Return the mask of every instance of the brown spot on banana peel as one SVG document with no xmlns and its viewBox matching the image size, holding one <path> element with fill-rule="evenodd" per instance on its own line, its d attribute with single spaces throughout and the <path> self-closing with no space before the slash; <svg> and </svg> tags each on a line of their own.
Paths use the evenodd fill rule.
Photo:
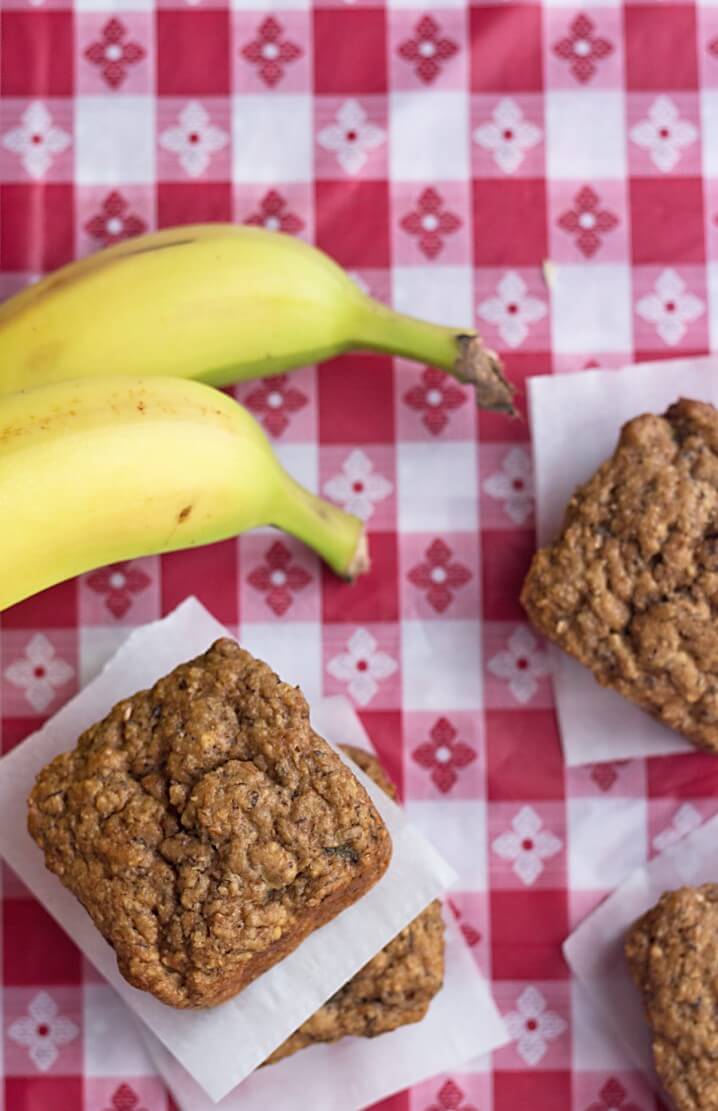
<svg viewBox="0 0 718 1111">
<path fill-rule="evenodd" d="M 458 381 L 474 386 L 477 405 L 481 408 L 516 416 L 517 412 L 513 403 L 514 387 L 505 377 L 502 362 L 497 353 L 485 346 L 479 334 L 464 333 L 456 336 L 459 353 L 454 366 L 454 374 Z"/>
<path fill-rule="evenodd" d="M 183 523 L 190 517 L 192 510 L 192 505 L 184 506 L 178 515 L 177 522 L 179 524 Z"/>
</svg>

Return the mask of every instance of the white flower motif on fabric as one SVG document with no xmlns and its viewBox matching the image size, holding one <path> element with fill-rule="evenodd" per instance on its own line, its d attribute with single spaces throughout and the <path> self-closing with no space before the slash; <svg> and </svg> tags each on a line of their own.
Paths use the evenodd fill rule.
<svg viewBox="0 0 718 1111">
<path fill-rule="evenodd" d="M 502 459 L 500 470 L 489 476 L 483 481 L 483 489 L 491 497 L 503 503 L 503 508 L 508 517 L 517 525 L 525 524 L 533 509 L 534 485 L 531 460 L 529 454 L 522 447 L 512 447 Z"/>
<path fill-rule="evenodd" d="M 393 492 L 393 485 L 389 480 L 374 471 L 374 465 L 368 456 L 360 449 L 354 449 L 345 460 L 340 474 L 333 476 L 325 482 L 323 490 L 326 495 L 341 505 L 346 511 L 355 515 L 366 521 L 372 516 L 375 510 L 375 503 L 385 499 Z"/>
<path fill-rule="evenodd" d="M 480 318 L 494 325 L 505 343 L 512 348 L 518 348 L 527 337 L 531 325 L 543 319 L 547 312 L 546 303 L 539 299 L 528 294 L 527 284 L 516 271 L 509 271 L 501 278 L 495 295 L 481 302 L 477 307 Z"/>
<path fill-rule="evenodd" d="M 659 335 L 668 346 L 675 346 L 681 341 L 687 329 L 687 325 L 699 319 L 705 313 L 705 305 L 703 301 L 688 290 L 685 282 L 674 269 L 668 268 L 663 271 L 656 281 L 653 291 L 639 299 L 636 306 L 637 314 L 655 326 Z"/>
<path fill-rule="evenodd" d="M 229 141 L 228 133 L 211 122 L 209 114 L 199 101 L 191 101 L 179 112 L 178 123 L 164 130 L 159 137 L 160 146 L 177 155 L 180 164 L 187 175 L 192 178 L 200 177 L 208 167 L 213 155 L 226 147 Z"/>
<path fill-rule="evenodd" d="M 335 154 L 338 162 L 345 172 L 351 176 L 358 174 L 367 162 L 370 151 L 384 144 L 386 140 L 386 130 L 369 121 L 365 108 L 355 99 L 348 99 L 338 110 L 334 121 L 320 130 L 317 137 L 319 145 Z"/>
<path fill-rule="evenodd" d="M 27 1048 L 30 1057 L 39 1072 L 46 1072 L 55 1062 L 59 1054 L 59 1048 L 72 1042 L 80 1033 L 76 1024 L 66 1017 L 59 1014 L 57 1004 L 50 995 L 42 991 L 33 998 L 28 1007 L 28 1014 L 14 1021 L 8 1028 L 9 1037 L 19 1044 Z"/>
<path fill-rule="evenodd" d="M 346 646 L 346 651 L 332 658 L 327 664 L 327 670 L 333 677 L 347 684 L 348 691 L 359 705 L 365 706 L 373 699 L 379 689 L 379 683 L 396 672 L 398 664 L 389 654 L 379 649 L 377 641 L 368 630 L 360 628 L 353 633 Z"/>
<path fill-rule="evenodd" d="M 698 810 L 688 802 L 679 807 L 673 816 L 670 824 L 653 838 L 653 845 L 656 851 L 661 852 L 669 848 L 678 842 L 689 833 L 695 830 L 702 824 L 703 820 Z"/>
<path fill-rule="evenodd" d="M 649 109 L 647 118 L 640 121 L 632 127 L 629 134 L 632 141 L 647 151 L 654 165 L 664 173 L 671 171 L 681 159 L 683 150 L 697 141 L 698 131 L 694 124 L 680 116 L 679 108 L 669 96 L 661 95 L 654 101 Z"/>
<path fill-rule="evenodd" d="M 22 114 L 20 124 L 6 132 L 1 139 L 5 148 L 18 156 L 23 167 L 31 178 L 40 179 L 45 175 L 57 155 L 66 150 L 72 141 L 70 134 L 55 124 L 51 114 L 45 104 L 40 101 L 33 101 Z"/>
<path fill-rule="evenodd" d="M 5 678 L 14 686 L 23 690 L 26 699 L 36 712 L 42 712 L 49 706 L 55 696 L 56 690 L 71 680 L 75 673 L 74 668 L 56 655 L 55 647 L 44 634 L 36 632 L 27 644 L 24 656 L 12 662 L 4 671 Z"/>
<path fill-rule="evenodd" d="M 513 817 L 511 830 L 503 833 L 493 840 L 492 849 L 500 858 L 512 863 L 512 870 L 526 886 L 532 886 L 544 870 L 543 861 L 557 855 L 562 849 L 562 841 L 551 832 L 543 828 L 543 823 L 540 817 L 530 805 L 526 805 Z"/>
<path fill-rule="evenodd" d="M 528 986 L 519 995 L 516 1002 L 516 1010 L 504 1016 L 509 1035 L 516 1044 L 517 1051 L 527 1065 L 532 1067 L 538 1064 L 544 1056 L 548 1048 L 548 1043 L 561 1036 L 567 1030 L 567 1022 L 558 1014 L 547 1009 L 546 999 L 535 986 Z"/>
<path fill-rule="evenodd" d="M 482 124 L 473 131 L 473 139 L 480 146 L 490 151 L 497 166 L 507 174 L 512 174 L 518 169 L 524 160 L 526 152 L 541 141 L 542 133 L 540 128 L 526 119 L 519 105 L 511 97 L 503 97 L 494 108 L 490 122 Z"/>
<path fill-rule="evenodd" d="M 523 705 L 530 701 L 538 689 L 538 680 L 551 672 L 547 655 L 538 649 L 537 641 L 528 628 L 519 625 L 508 639 L 507 648 L 491 658 L 487 665 L 489 671 L 498 678 L 508 683 L 509 690 L 516 701 Z"/>
</svg>

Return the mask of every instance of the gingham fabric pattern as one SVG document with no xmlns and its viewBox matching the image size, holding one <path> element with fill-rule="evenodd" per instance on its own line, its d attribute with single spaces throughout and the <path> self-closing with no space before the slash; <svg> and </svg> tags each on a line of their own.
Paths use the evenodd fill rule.
<svg viewBox="0 0 718 1111">
<path fill-rule="evenodd" d="M 707 350 L 718 334 L 718 6 L 711 2 L 476 3 L 440 0 L 427 10 L 408 0 L 264 3 L 76 0 L 2 0 L 0 94 L 0 294 L 74 257 L 152 228 L 205 219 L 250 222 L 304 237 L 327 250 L 375 295 L 400 308 L 456 325 L 475 324 L 504 356 L 512 378 Z M 529 630 L 517 596 L 534 544 L 528 424 L 476 412 L 466 391 L 432 370 L 383 357 L 348 357 L 236 390 L 267 430 L 286 465 L 303 481 L 366 518 L 372 546 L 372 573 L 348 588 L 292 540 L 263 532 L 186 554 L 144 559 L 91 573 L 5 612 L 0 639 L 2 747 L 6 752 L 56 710 L 135 627 L 194 593 L 250 647 L 308 690 L 349 695 L 400 790 L 410 814 L 459 870 L 453 910 L 509 1024 L 513 1043 L 462 1074 L 439 1077 L 381 1103 L 383 1111 L 648 1111 L 661 1106 L 645 1081 L 597 1029 L 561 958 L 560 944 L 573 925 L 634 867 L 717 809 L 718 761 L 701 755 L 563 770 L 545 648 Z M 8 1111 L 162 1111 L 172 1105 L 111 994 L 16 878 L 4 870 L 0 1061 Z M 629 828 L 632 858 L 612 852 Z"/>
</svg>

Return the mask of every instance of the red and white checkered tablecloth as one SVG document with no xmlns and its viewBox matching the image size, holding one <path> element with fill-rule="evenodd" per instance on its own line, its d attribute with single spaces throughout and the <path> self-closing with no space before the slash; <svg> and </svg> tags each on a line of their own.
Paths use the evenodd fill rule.
<svg viewBox="0 0 718 1111">
<path fill-rule="evenodd" d="M 513 379 L 718 347 L 718 5 L 713 2 L 477 3 L 443 0 L 426 10 L 407 0 L 286 1 L 275 11 L 263 0 L 115 0 L 2 0 L 0 93 L 0 259 L 2 295 L 75 256 L 154 227 L 208 219 L 258 223 L 305 237 L 326 249 L 375 294 L 405 309 L 459 325 L 474 322 L 504 355 Z M 291 471 L 369 521 L 373 573 L 347 588 L 295 542 L 259 533 L 191 553 L 133 561 L 58 587 L 3 614 L 0 642 L 0 718 L 5 752 L 51 715 L 136 624 L 153 619 L 193 592 L 252 649 L 306 689 L 350 695 L 412 814 L 462 876 L 453 904 L 479 966 L 490 979 L 515 1041 L 477 1069 L 427 1082 L 380 1105 L 383 1111 L 648 1111 L 659 1106 L 646 1083 L 594 1027 L 560 957 L 560 943 L 579 919 L 634 866 L 718 807 L 718 760 L 700 755 L 563 770 L 544 650 L 528 629 L 516 596 L 534 545 L 528 425 L 475 412 L 468 394 L 433 371 L 385 358 L 349 357 L 237 391 L 263 422 Z M 162 1111 L 172 1105 L 113 997 L 15 876 L 4 870 L 1 1066 L 7 1111 Z M 631 860 L 611 850 L 632 829 Z M 541 264 L 555 262 L 548 285 Z"/>
</svg>

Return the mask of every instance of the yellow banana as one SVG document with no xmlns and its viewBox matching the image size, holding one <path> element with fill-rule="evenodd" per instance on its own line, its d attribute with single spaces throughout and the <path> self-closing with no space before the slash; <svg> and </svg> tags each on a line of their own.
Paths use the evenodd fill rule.
<svg viewBox="0 0 718 1111">
<path fill-rule="evenodd" d="M 353 349 L 380 350 L 440 367 L 475 387 L 480 406 L 511 411 L 511 391 L 495 354 L 484 347 L 476 332 L 448 328 L 396 313 L 365 295 L 343 270 L 321 251 L 289 235 L 243 226 L 213 224 L 174 228 L 129 240 L 62 268 L 0 306 L 0 394 L 67 379 L 126 373 L 194 378 L 220 387 L 241 379 L 269 376 Z"/>
<path fill-rule="evenodd" d="M 0 411 L 0 610 L 63 579 L 106 563 L 209 543 L 257 526 L 274 525 L 292 533 L 316 550 L 340 574 L 350 578 L 368 568 L 363 526 L 359 520 L 305 490 L 282 469 L 259 425 L 243 407 L 221 392 L 200 383 L 176 378 L 95 377 L 49 385 L 3 398 Z"/>
</svg>

